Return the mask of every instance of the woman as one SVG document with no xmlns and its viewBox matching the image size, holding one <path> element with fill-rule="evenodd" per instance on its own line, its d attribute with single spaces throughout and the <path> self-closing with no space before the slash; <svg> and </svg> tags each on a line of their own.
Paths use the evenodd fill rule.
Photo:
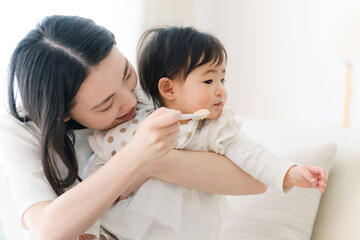
<svg viewBox="0 0 360 240">
<path fill-rule="evenodd" d="M 154 177 L 177 184 L 205 191 L 222 194 L 250 194 L 264 192 L 266 187 L 243 172 L 225 158 L 216 154 L 173 150 L 179 131 L 180 112 L 163 108 L 156 111 L 143 121 L 133 139 L 120 151 L 116 153 L 102 168 L 82 182 L 79 174 L 91 153 L 86 138 L 92 129 L 105 130 L 133 118 L 136 101 L 134 93 L 137 77 L 132 66 L 115 46 L 116 42 L 112 33 L 88 19 L 72 16 L 52 16 L 46 18 L 18 44 L 11 59 L 9 73 L 8 103 L 11 114 L 1 125 L 2 152 L 5 160 L 4 169 L 8 177 L 23 224 L 37 239 L 76 239 L 100 217 L 118 198 L 125 198 L 149 178 Z M 22 103 L 21 110 L 16 103 L 17 87 Z"/>
</svg>

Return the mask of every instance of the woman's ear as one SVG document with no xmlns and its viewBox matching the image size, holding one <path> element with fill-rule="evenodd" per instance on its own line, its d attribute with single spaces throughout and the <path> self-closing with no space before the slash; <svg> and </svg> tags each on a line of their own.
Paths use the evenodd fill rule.
<svg viewBox="0 0 360 240">
<path fill-rule="evenodd" d="M 172 79 L 165 77 L 164 77 L 160 79 L 158 83 L 158 89 L 161 96 L 163 100 L 167 101 L 171 101 L 175 99 L 174 82 Z"/>
</svg>

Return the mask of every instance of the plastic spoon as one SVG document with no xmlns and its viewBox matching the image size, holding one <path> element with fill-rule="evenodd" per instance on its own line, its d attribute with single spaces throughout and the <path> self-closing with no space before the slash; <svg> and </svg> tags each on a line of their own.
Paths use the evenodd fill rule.
<svg viewBox="0 0 360 240">
<path fill-rule="evenodd" d="M 201 109 L 197 111 L 192 114 L 182 114 L 182 118 L 181 116 L 180 120 L 190 120 L 188 119 L 197 120 L 201 120 L 205 118 L 210 114 L 209 110 L 205 109 Z"/>
</svg>

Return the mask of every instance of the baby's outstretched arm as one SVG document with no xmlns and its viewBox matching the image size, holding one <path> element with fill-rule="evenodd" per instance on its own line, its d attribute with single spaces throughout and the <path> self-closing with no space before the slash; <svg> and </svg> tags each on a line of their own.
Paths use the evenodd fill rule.
<svg viewBox="0 0 360 240">
<path fill-rule="evenodd" d="M 295 186 L 305 188 L 316 188 L 320 191 L 321 195 L 325 191 L 327 183 L 327 177 L 326 173 L 324 169 L 318 166 L 306 165 L 297 165 L 299 166 L 294 166 L 290 168 L 286 175 L 284 179 L 284 188 L 292 187 Z"/>
</svg>

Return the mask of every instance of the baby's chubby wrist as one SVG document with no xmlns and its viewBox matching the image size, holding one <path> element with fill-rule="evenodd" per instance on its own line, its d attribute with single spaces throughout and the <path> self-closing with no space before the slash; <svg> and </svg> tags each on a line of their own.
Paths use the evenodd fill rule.
<svg viewBox="0 0 360 240">
<path fill-rule="evenodd" d="M 297 165 L 292 165 L 294 166 L 290 167 L 286 174 L 284 178 L 283 187 L 284 189 L 295 186 L 295 183 L 293 179 L 295 168 L 296 170 Z"/>
</svg>

